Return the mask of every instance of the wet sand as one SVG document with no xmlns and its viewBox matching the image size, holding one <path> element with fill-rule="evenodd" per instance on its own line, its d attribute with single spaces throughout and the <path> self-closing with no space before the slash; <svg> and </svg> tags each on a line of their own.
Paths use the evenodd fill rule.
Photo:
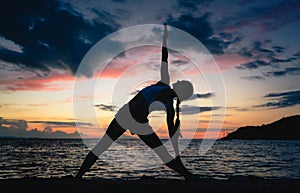
<svg viewBox="0 0 300 193">
<path fill-rule="evenodd" d="M 5 192 L 50 192 L 54 193 L 65 192 L 102 193 L 113 193 L 117 192 L 140 193 L 178 192 L 187 193 L 203 193 L 207 192 L 212 193 L 222 192 L 226 193 L 231 192 L 248 193 L 252 192 L 256 193 L 261 192 L 282 192 L 286 193 L 291 192 L 300 192 L 300 179 L 264 179 L 247 177 L 249 178 L 232 178 L 228 180 L 202 179 L 196 182 L 189 182 L 182 180 L 155 179 L 153 178 L 144 178 L 137 180 L 118 180 L 94 179 L 90 180 L 84 179 L 79 181 L 67 177 L 65 178 L 32 178 L 12 179 L 0 180 L 0 184 L 1 190 L 5 190 Z"/>
</svg>

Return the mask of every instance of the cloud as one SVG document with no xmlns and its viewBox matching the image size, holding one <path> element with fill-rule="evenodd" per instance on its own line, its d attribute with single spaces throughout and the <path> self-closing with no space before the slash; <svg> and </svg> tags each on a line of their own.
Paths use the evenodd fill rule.
<svg viewBox="0 0 300 193">
<path fill-rule="evenodd" d="M 66 65 L 74 74 L 83 57 L 92 45 L 109 33 L 114 31 L 118 25 L 112 19 L 109 25 L 99 21 L 89 22 L 84 19 L 82 15 L 77 12 L 70 6 L 57 1 L 37 1 L 32 0 L 24 2 L 19 2 L 17 6 L 14 2 L 7 1 L 1 5 L 0 12 L 0 36 L 12 42 L 22 48 L 20 53 L 14 49 L 0 49 L 0 58 L 4 61 L 13 63 L 17 65 L 23 65 L 30 68 L 41 70 L 48 74 L 50 71 L 48 66 L 61 69 L 66 69 Z M 109 15 L 102 14 L 103 19 L 109 17 Z M 100 18 L 101 13 L 98 14 Z"/>
<path fill-rule="evenodd" d="M 17 120 L 3 119 L 1 116 L 0 121 L 0 136 L 21 136 L 25 134 L 28 126 L 26 121 L 24 120 Z"/>
<path fill-rule="evenodd" d="M 278 54 L 278 49 L 270 48 L 271 41 L 266 40 L 264 41 L 256 41 L 252 43 L 249 47 L 245 47 L 241 48 L 238 52 L 241 56 L 252 59 L 253 60 L 248 62 L 238 65 L 240 66 L 236 66 L 237 69 L 256 69 L 265 66 L 269 66 L 277 62 L 279 62 L 273 57 Z"/>
<path fill-rule="evenodd" d="M 264 68 L 269 67 L 267 72 L 262 72 L 262 76 L 258 76 L 242 77 L 242 79 L 255 80 L 263 80 L 267 77 L 279 77 L 287 75 L 299 75 L 299 58 L 296 53 L 295 55 L 284 54 L 285 48 L 280 46 L 273 46 L 271 40 L 266 40 L 261 42 L 257 41 L 252 44 L 252 47 L 248 48 L 242 48 L 239 52 L 239 54 L 247 58 L 251 58 L 250 61 L 241 64 L 235 67 L 238 69 L 243 70 L 247 69 L 248 70 L 252 70 Z"/>
<path fill-rule="evenodd" d="M 196 114 L 205 112 L 210 111 L 221 109 L 223 107 L 213 106 L 215 107 L 204 106 L 198 107 L 200 106 L 195 106 L 183 105 L 181 108 L 181 113 L 184 114 L 188 115 L 191 114 Z"/>
<path fill-rule="evenodd" d="M 262 76 L 250 76 L 246 77 L 241 77 L 241 79 L 250 80 L 255 80 L 253 81 L 260 80 L 264 80 L 266 79 Z"/>
<path fill-rule="evenodd" d="M 185 64 L 189 63 L 189 61 L 180 59 L 176 60 L 171 60 L 171 62 L 170 63 L 175 66 L 178 67 L 183 65 L 187 65 Z"/>
<path fill-rule="evenodd" d="M 257 60 L 255 61 L 249 62 L 241 65 L 236 68 L 241 69 L 256 69 L 262 66 L 269 66 L 270 64 L 270 62 L 268 62 L 261 60 Z"/>
<path fill-rule="evenodd" d="M 51 69 L 51 71 L 48 75 L 44 76 L 42 71 L 34 72 L 30 71 L 28 68 L 24 67 L 17 68 L 12 64 L 5 63 L 0 61 L 0 65 L 4 65 L 0 69 L 0 74 L 5 74 L 5 76 L 1 76 L 0 86 L 0 90 L 18 91 L 29 90 L 39 90 L 57 91 L 65 89 L 71 89 L 73 85 L 74 78 L 70 72 L 68 71 L 56 69 Z M 64 82 L 66 84 L 56 84 L 60 82 Z"/>
<path fill-rule="evenodd" d="M 16 52 L 20 53 L 24 52 L 22 50 L 22 47 L 19 45 L 18 45 L 12 41 L 0 36 L 0 49 L 5 49 Z"/>
<path fill-rule="evenodd" d="M 221 132 L 232 131 L 232 129 L 226 128 L 197 128 L 196 130 L 193 128 L 188 128 L 183 130 L 185 131 L 183 132 L 194 132 L 192 133 L 197 132 L 205 132 L 203 133 L 208 132 Z M 217 122 L 221 122 L 223 121 L 215 121 Z M 212 121 L 207 121 L 210 122 Z M 224 123 L 224 121 L 222 122 Z"/>
<path fill-rule="evenodd" d="M 297 52 L 297 53 L 292 56 L 299 58 L 297 57 L 300 57 L 300 52 Z"/>
<path fill-rule="evenodd" d="M 221 38 L 213 37 L 214 34 L 213 29 L 211 25 L 208 20 L 209 20 L 209 14 L 207 13 L 201 16 L 195 16 L 191 14 L 182 13 L 179 17 L 174 17 L 170 15 L 168 19 L 167 20 L 168 25 L 175 27 L 184 31 L 190 34 L 196 38 L 202 43 L 206 46 L 209 51 L 214 54 L 223 54 L 225 49 L 228 47 L 229 43 L 224 42 Z"/>
<path fill-rule="evenodd" d="M 276 71 L 272 71 L 265 73 L 265 76 L 270 77 L 281 77 L 287 75 L 299 75 L 300 73 L 300 67 L 289 67 L 291 68 L 286 68 L 282 70 Z"/>
<path fill-rule="evenodd" d="M 76 131 L 72 133 L 69 134 L 65 132 L 59 130 L 55 131 L 52 131 L 52 128 L 49 126 L 48 126 L 42 131 L 38 131 L 40 130 L 34 129 L 30 130 L 25 133 L 25 136 L 21 136 L 21 137 L 32 138 L 79 138 L 81 137 L 79 133 Z"/>
<path fill-rule="evenodd" d="M 282 47 L 277 45 L 275 46 L 272 41 L 267 39 L 268 40 L 260 41 L 255 41 L 248 46 L 246 47 L 242 47 L 238 52 L 240 55 L 245 57 L 252 58 L 257 59 L 255 60 L 262 59 L 267 59 L 271 62 L 272 59 L 274 63 L 276 60 L 275 56 L 284 53 L 284 52 L 286 48 Z"/>
<path fill-rule="evenodd" d="M 29 130 L 28 125 L 29 122 L 22 120 L 5 119 L 1 117 L 0 118 L 0 137 L 12 137 L 33 138 L 79 138 L 80 136 L 78 132 L 76 131 L 72 133 L 67 133 L 59 130 L 53 131 L 52 127 L 48 125 L 45 127 L 43 131 L 41 131 L 37 129 L 33 129 Z M 52 122 L 52 123 L 61 125 L 64 123 L 62 122 Z M 47 121 L 45 122 L 40 121 L 35 123 L 47 123 Z M 66 125 L 71 126 L 67 121 Z"/>
<path fill-rule="evenodd" d="M 246 70 L 244 69 L 252 70 L 260 68 L 264 66 L 264 67 L 268 66 L 272 67 L 266 72 L 262 72 L 262 75 L 257 75 L 245 77 L 241 77 L 241 79 L 250 80 L 264 80 L 269 77 L 281 77 L 289 75 L 299 75 L 300 73 L 300 67 L 297 66 L 297 63 L 292 63 L 293 59 L 287 58 L 289 59 L 275 59 L 270 62 L 261 61 L 259 60 L 243 64 L 239 66 L 236 66 L 237 69 L 241 69 Z M 288 65 L 292 67 L 281 68 Z M 272 70 L 275 69 L 279 69 L 282 68 L 281 70 Z M 286 63 L 288 64 L 283 64 Z"/>
<path fill-rule="evenodd" d="M 126 76 L 136 77 L 143 73 L 149 72 L 154 74 L 159 74 L 159 72 L 161 61 L 161 46 L 145 45 L 135 47 L 127 50 L 121 53 L 110 61 L 101 74 L 101 77 L 106 78 L 116 78 L 122 75 L 126 74 Z M 191 70 L 193 74 L 195 68 L 191 62 L 183 55 L 176 51 L 169 49 L 169 62 L 172 66 L 174 65 L 178 70 L 183 71 L 187 73 Z"/>
<path fill-rule="evenodd" d="M 240 11 L 236 12 L 233 14 L 228 16 L 224 16 L 218 23 L 219 27 L 227 31 L 234 31 L 241 30 L 247 27 L 259 28 L 263 32 L 269 32 L 278 29 L 283 26 L 294 22 L 299 21 L 299 17 L 300 17 L 298 13 L 300 5 L 299 1 L 295 1 L 285 1 L 275 2 L 269 3 L 272 1 L 266 1 L 257 5 L 256 1 L 246 4 L 242 4 L 238 7 Z"/>
<path fill-rule="evenodd" d="M 119 3 L 126 3 L 128 1 L 126 0 L 113 0 L 114 2 Z"/>
<path fill-rule="evenodd" d="M 202 94 L 196 93 L 192 95 L 188 100 L 192 100 L 197 99 L 206 98 L 204 99 L 210 98 L 216 95 L 213 93 L 204 93 Z"/>
<path fill-rule="evenodd" d="M 293 57 L 289 57 L 291 58 L 284 58 L 286 59 L 278 58 L 272 58 L 271 63 L 288 63 L 293 61 L 297 59 Z"/>
<path fill-rule="evenodd" d="M 233 68 L 231 67 L 236 67 L 240 66 L 240 64 L 246 63 L 250 61 L 250 59 L 246 57 L 239 55 L 241 54 L 235 53 L 224 53 L 226 54 L 214 56 L 215 59 L 218 65 L 220 66 L 221 70 L 227 70 Z"/>
<path fill-rule="evenodd" d="M 113 105 L 99 104 L 95 105 L 94 106 L 101 110 L 106 111 L 111 111 L 112 112 L 116 110 L 117 108 L 117 106 Z"/>
<path fill-rule="evenodd" d="M 300 90 L 296 90 L 294 91 L 283 92 L 275 93 L 270 93 L 265 95 L 264 98 L 272 100 L 271 101 L 264 104 L 253 106 L 256 107 L 263 107 L 278 108 L 282 108 L 295 106 L 300 104 Z"/>
<path fill-rule="evenodd" d="M 280 46 L 273 46 L 273 48 L 277 53 L 281 53 L 285 52 L 285 49 L 287 48 Z"/>
<path fill-rule="evenodd" d="M 40 123 L 49 125 L 54 126 L 74 126 L 78 125 L 83 126 L 94 126 L 93 124 L 84 122 L 68 122 L 52 121 L 26 121 L 29 123 Z"/>
<path fill-rule="evenodd" d="M 161 51 L 161 47 L 155 46 L 143 46 L 145 45 L 129 49 L 121 53 L 116 57 L 111 60 L 103 71 L 101 75 L 101 77 L 115 78 L 118 77 L 129 69 L 134 66 L 139 65 L 141 66 L 142 63 L 146 61 L 156 61 L 154 65 L 154 67 L 152 63 L 151 66 L 145 66 L 149 71 L 149 69 L 154 70 L 154 68 L 156 72 L 158 66 L 155 67 L 155 65 L 159 65 L 160 63 Z M 135 74 L 139 72 L 133 72 L 133 75 L 137 76 Z M 132 69 L 134 70 L 132 71 L 136 70 L 138 69 Z"/>
<path fill-rule="evenodd" d="M 177 9 L 185 10 L 185 9 L 189 11 L 195 11 L 199 10 L 198 6 L 200 5 L 204 5 L 208 6 L 211 1 L 212 0 L 177 0 Z"/>
<path fill-rule="evenodd" d="M 243 112 L 250 111 L 250 109 L 249 108 L 239 107 L 231 106 L 233 107 L 226 107 L 226 109 L 235 110 L 233 111 Z M 226 116 L 228 116 L 227 114 Z"/>
</svg>

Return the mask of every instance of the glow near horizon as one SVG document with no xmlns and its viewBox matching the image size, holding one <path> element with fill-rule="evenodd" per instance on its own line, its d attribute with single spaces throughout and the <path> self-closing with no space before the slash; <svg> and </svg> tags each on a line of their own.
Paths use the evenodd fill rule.
<svg viewBox="0 0 300 193">
<path fill-rule="evenodd" d="M 286 75 L 282 77 L 265 77 L 265 79 L 251 81 L 243 78 L 255 76 L 263 76 L 264 72 L 277 70 L 276 66 L 262 67 L 257 70 L 253 69 L 239 70 L 234 67 L 248 62 L 255 61 L 255 58 L 248 58 L 239 54 L 239 48 L 251 46 L 256 41 L 272 40 L 273 44 L 264 44 L 265 49 L 274 45 L 286 47 L 285 53 L 279 54 L 278 57 L 285 59 L 299 51 L 298 35 L 300 23 L 296 19 L 297 3 L 286 1 L 286 4 L 280 1 L 247 3 L 242 4 L 213 1 L 206 7 L 202 5 L 194 5 L 198 7 L 203 7 L 211 13 L 210 23 L 215 31 L 228 32 L 233 36 L 241 37 L 243 41 L 234 44 L 223 54 L 214 56 L 221 68 L 226 87 L 227 114 L 224 124 L 224 128 L 235 129 L 240 126 L 249 125 L 258 125 L 274 121 L 283 116 L 287 116 L 299 113 L 299 105 L 282 108 L 252 107 L 269 102 L 264 96 L 269 93 L 275 93 L 299 90 L 299 74 Z M 41 120 L 47 121 L 51 120 L 72 121 L 73 117 L 71 100 L 72 96 L 73 76 L 70 70 L 66 69 L 52 68 L 50 74 L 46 77 L 37 77 L 37 73 L 44 73 L 24 66 L 0 60 L 1 64 L 0 72 L 1 76 L 0 93 L 1 102 L 0 106 L 0 116 L 7 119 L 23 119 L 28 121 Z M 73 11 L 77 11 L 90 23 L 98 16 L 88 8 L 89 6 L 110 11 L 117 15 L 116 7 L 127 10 L 132 14 L 130 18 L 125 18 L 118 21 L 122 27 L 131 26 L 140 23 L 162 23 L 156 18 L 160 14 L 161 18 L 167 18 L 161 12 L 162 7 L 175 19 L 184 13 L 194 17 L 201 17 L 202 12 L 188 12 L 182 8 L 176 10 L 171 5 L 175 6 L 176 1 L 156 1 L 148 4 L 144 1 L 135 4 L 128 2 L 131 6 L 106 2 L 100 4 L 92 1 L 84 4 L 79 1 L 68 1 L 72 7 Z M 0 35 L 1 49 L 15 51 L 19 53 L 23 51 L 24 46 Z M 29 123 L 28 129 L 37 128 L 41 131 L 48 125 Z M 205 112 L 200 114 L 203 126 L 210 116 L 210 112 Z M 72 128 L 68 129 L 53 125 L 53 129 L 71 132 Z M 107 124 L 112 114 L 111 112 L 99 112 L 107 117 Z M 105 91 L 109 89 L 112 79 L 107 78 Z M 200 105 L 210 105 L 209 101 L 201 98 Z M 290 63 L 282 63 L 280 67 L 288 66 L 298 67 Z M 138 8 L 144 12 L 141 18 L 135 10 Z M 104 93 L 98 93 L 99 97 L 108 98 Z M 265 11 L 254 13 L 255 9 L 261 10 L 266 7 Z M 199 93 L 205 93 L 207 90 L 199 90 Z M 266 15 L 270 9 L 273 14 Z M 249 17 L 242 17 L 248 14 Z M 223 19 L 223 23 L 218 22 Z M 271 31 L 269 27 L 274 27 Z M 287 6 L 278 6 L 283 4 Z M 138 22 L 136 18 L 140 18 Z"/>
</svg>

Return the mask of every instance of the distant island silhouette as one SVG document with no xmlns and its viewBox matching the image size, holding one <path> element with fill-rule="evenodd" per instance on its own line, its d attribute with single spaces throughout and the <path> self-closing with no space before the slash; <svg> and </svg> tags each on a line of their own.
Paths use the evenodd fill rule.
<svg viewBox="0 0 300 193">
<path fill-rule="evenodd" d="M 221 140 L 241 139 L 248 140 L 300 140 L 300 126 L 299 128 L 300 120 L 300 115 L 293 115 L 295 116 L 284 117 L 281 119 L 276 121 L 269 124 L 264 124 L 260 126 L 247 126 L 238 128 L 237 130 L 220 139 Z"/>
</svg>

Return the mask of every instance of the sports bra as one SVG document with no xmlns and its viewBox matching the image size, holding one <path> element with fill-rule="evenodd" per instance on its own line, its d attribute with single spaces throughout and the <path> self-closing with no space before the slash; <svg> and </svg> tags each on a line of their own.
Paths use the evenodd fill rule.
<svg viewBox="0 0 300 193">
<path fill-rule="evenodd" d="M 145 88 L 140 91 L 140 92 L 146 100 L 148 104 L 149 105 L 155 101 L 156 101 L 156 100 L 158 96 L 161 92 L 163 90 L 167 89 L 171 89 L 170 86 L 166 85 L 160 85 L 154 84 L 156 85 L 152 85 Z M 163 104 L 167 107 L 170 105 L 172 105 L 172 101 L 170 101 L 168 102 Z"/>
</svg>

